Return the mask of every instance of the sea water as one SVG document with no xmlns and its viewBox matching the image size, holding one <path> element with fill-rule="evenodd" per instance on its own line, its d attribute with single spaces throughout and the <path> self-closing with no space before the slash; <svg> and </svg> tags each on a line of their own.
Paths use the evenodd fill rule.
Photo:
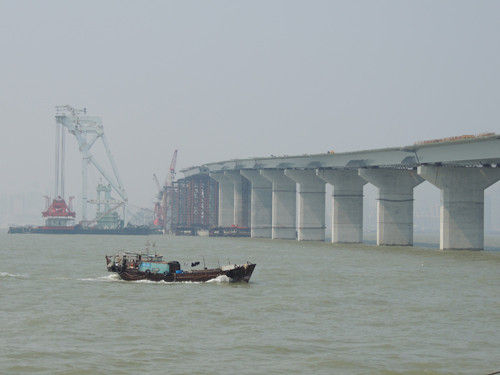
<svg viewBox="0 0 500 375">
<path fill-rule="evenodd" d="M 112 236 L 7 234 L 3 232 L 0 236 L 0 374 L 316 374 L 487 374 L 500 369 L 500 238 L 487 238 L 488 251 L 440 251 L 435 248 L 403 247 L 378 247 L 370 245 L 334 245 L 330 243 L 196 237 L 142 236 Z M 155 241 L 157 251 L 169 260 L 178 260 L 186 270 L 194 260 L 210 266 L 251 261 L 258 264 L 249 283 L 231 283 L 226 280 L 204 283 L 127 282 L 106 271 L 104 256 L 120 250 L 139 251 L 147 241 Z"/>
</svg>

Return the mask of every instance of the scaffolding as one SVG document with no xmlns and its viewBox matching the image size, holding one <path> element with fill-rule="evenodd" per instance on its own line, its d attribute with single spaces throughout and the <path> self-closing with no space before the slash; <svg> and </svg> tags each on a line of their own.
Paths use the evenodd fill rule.
<svg viewBox="0 0 500 375">
<path fill-rule="evenodd" d="M 172 202 L 173 208 L 172 226 L 176 232 L 183 231 L 192 231 L 194 235 L 197 230 L 201 229 L 208 230 L 218 225 L 218 183 L 212 179 L 207 175 L 197 175 L 175 181 L 172 185 L 172 194 L 174 198 Z"/>
</svg>

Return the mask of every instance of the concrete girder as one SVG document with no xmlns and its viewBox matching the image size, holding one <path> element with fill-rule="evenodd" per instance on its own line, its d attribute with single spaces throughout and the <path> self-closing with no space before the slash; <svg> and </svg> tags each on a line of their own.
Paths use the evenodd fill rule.
<svg viewBox="0 0 500 375">
<path fill-rule="evenodd" d="M 218 226 L 223 227 L 228 227 L 234 224 L 234 192 L 233 183 L 232 179 L 224 174 L 224 172 L 211 172 L 210 177 L 217 181 L 219 185 L 219 198 L 218 221 Z"/>
<path fill-rule="evenodd" d="M 252 238 L 272 238 L 272 183 L 261 175 L 258 170 L 241 170 L 240 172 L 242 176 L 249 180 L 251 184 L 251 216 L 250 220 L 251 234 Z"/>
<path fill-rule="evenodd" d="M 357 170 L 332 170 L 318 169 L 316 172 L 317 176 L 333 186 L 332 197 L 332 243 L 361 243 L 363 240 L 363 187 L 367 182 L 359 176 Z"/>
<path fill-rule="evenodd" d="M 484 248 L 484 190 L 500 179 L 500 168 L 475 168 L 432 166 L 418 166 L 418 174 L 422 177 L 441 190 L 440 225 L 440 249 L 461 249 L 480 250 Z"/>
<path fill-rule="evenodd" d="M 364 179 L 378 188 L 377 217 L 377 245 L 388 245 L 411 246 L 413 243 L 413 188 L 424 181 L 414 170 L 396 169 L 376 169 L 359 169 L 358 173 Z"/>
<path fill-rule="evenodd" d="M 465 166 L 469 165 L 500 164 L 500 135 L 491 135 L 452 141 L 453 142 L 434 142 L 423 144 L 383 149 L 369 150 L 363 150 L 351 152 L 293 156 L 254 158 L 222 161 L 189 168 L 182 170 L 186 177 L 194 174 L 237 169 L 284 169 L 289 168 L 312 169 L 319 168 L 324 169 L 328 168 L 339 169 L 344 168 L 348 169 L 359 168 L 386 167 L 411 167 L 420 165 L 424 163 L 440 163 Z"/>
<path fill-rule="evenodd" d="M 232 171 L 225 171 L 224 176 L 228 177 L 232 181 L 233 185 L 233 194 L 234 202 L 233 206 L 234 210 L 233 215 L 233 224 L 239 227 L 248 227 L 248 206 L 244 204 L 246 197 L 243 195 L 246 193 L 243 188 L 244 182 L 244 178 L 237 169 Z"/>
<path fill-rule="evenodd" d="M 284 174 L 299 184 L 299 209 L 297 235 L 299 241 L 310 240 L 324 241 L 325 237 L 325 181 L 317 177 L 314 170 L 291 170 L 284 170 Z"/>
<path fill-rule="evenodd" d="M 273 170 L 260 170 L 260 174 L 272 183 L 272 239 L 296 239 L 296 182 L 284 175 L 284 171 L 279 169 L 275 169 Z"/>
</svg>

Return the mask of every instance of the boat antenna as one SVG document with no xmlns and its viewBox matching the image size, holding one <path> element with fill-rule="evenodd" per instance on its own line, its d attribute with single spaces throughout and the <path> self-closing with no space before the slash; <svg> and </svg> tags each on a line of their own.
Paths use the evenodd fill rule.
<svg viewBox="0 0 500 375">
<path fill-rule="evenodd" d="M 203 264 L 205 270 L 206 268 L 204 255 L 203 257 Z"/>
</svg>

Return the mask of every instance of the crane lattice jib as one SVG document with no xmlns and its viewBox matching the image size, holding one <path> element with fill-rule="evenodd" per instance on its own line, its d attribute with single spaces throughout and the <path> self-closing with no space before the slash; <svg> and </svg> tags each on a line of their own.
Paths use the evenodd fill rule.
<svg viewBox="0 0 500 375">
<path fill-rule="evenodd" d="M 56 121 L 68 130 L 69 133 L 74 135 L 77 141 L 84 162 L 82 170 L 82 215 L 86 216 L 86 191 L 87 181 L 86 164 L 92 164 L 100 174 L 110 185 L 114 191 L 118 194 L 125 205 L 128 200 L 126 192 L 119 175 L 117 167 L 105 136 L 101 118 L 96 116 L 88 116 L 85 109 L 77 109 L 66 105 L 56 107 Z M 96 159 L 92 152 L 92 147 L 100 140 L 105 150 L 110 165 L 112 170 L 110 174 Z"/>
</svg>

